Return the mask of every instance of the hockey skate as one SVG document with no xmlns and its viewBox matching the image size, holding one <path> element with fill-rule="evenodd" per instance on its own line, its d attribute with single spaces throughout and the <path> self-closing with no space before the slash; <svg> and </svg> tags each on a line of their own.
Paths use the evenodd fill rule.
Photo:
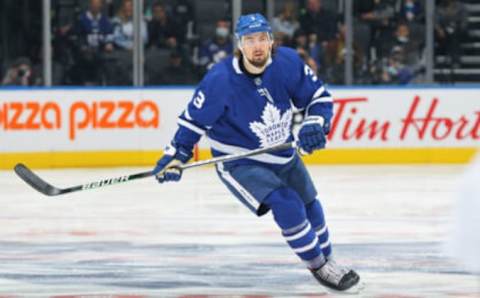
<svg viewBox="0 0 480 298">
<path fill-rule="evenodd" d="M 310 270 L 313 275 L 317 280 L 321 284 L 329 289 L 345 293 L 358 293 L 362 287 L 360 283 L 360 278 L 358 274 L 353 270 L 340 266 L 330 259 L 323 265 L 319 268 L 314 270 Z"/>
</svg>

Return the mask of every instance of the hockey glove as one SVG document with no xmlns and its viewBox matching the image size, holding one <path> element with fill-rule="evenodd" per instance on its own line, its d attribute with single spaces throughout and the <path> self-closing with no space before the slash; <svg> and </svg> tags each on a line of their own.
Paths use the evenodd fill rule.
<svg viewBox="0 0 480 298">
<path fill-rule="evenodd" d="M 176 148 L 174 145 L 169 145 L 165 148 L 163 157 L 158 161 L 156 166 L 152 172 L 155 176 L 158 182 L 161 183 L 171 181 L 180 181 L 182 174 L 182 170 L 178 166 L 187 162 L 193 155 L 191 151 L 181 147 Z"/>
<path fill-rule="evenodd" d="M 326 144 L 326 133 L 328 133 L 329 127 L 325 127 L 327 131 L 325 131 L 324 126 L 324 121 L 323 117 L 317 116 L 307 116 L 301 125 L 298 135 L 298 150 L 301 155 L 311 154 L 315 150 L 324 148 Z"/>
</svg>

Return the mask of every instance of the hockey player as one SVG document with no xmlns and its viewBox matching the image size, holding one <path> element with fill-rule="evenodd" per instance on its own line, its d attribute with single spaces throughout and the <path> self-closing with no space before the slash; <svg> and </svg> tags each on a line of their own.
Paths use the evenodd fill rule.
<svg viewBox="0 0 480 298">
<path fill-rule="evenodd" d="M 176 166 L 189 160 L 192 156 L 192 149 L 202 135 L 206 135 L 210 143 L 213 156 L 237 153 L 292 141 L 292 105 L 303 111 L 305 117 L 298 134 L 298 151 L 302 154 L 310 154 L 315 150 L 324 148 L 329 130 L 333 106 L 332 97 L 310 68 L 306 66 L 293 49 L 280 47 L 274 50 L 271 28 L 266 19 L 260 14 L 250 14 L 239 17 L 236 28 L 239 51 L 215 65 L 205 76 L 197 88 L 190 103 L 178 119 L 179 126 L 171 143 L 165 150 L 165 154 L 158 162 L 153 172 L 160 183 L 167 181 L 179 181 L 182 173 Z M 306 264 L 315 278 L 324 286 L 339 291 L 352 290 L 359 284 L 359 277 L 356 272 L 336 264 L 332 257 L 332 249 L 322 207 L 317 197 L 317 192 L 305 167 L 294 148 L 283 151 L 259 155 L 234 161 L 217 164 L 216 170 L 222 182 L 245 206 L 259 216 L 271 210 L 275 221 L 289 246 Z"/>
</svg>

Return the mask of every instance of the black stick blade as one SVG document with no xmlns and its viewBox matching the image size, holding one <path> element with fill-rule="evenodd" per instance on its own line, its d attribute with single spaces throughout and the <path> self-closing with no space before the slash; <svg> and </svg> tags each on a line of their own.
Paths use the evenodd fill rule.
<svg viewBox="0 0 480 298">
<path fill-rule="evenodd" d="M 38 191 L 48 196 L 55 196 L 61 194 L 61 190 L 51 185 L 43 180 L 39 177 L 23 164 L 19 163 L 14 168 L 15 173 L 24 181 L 32 187 Z"/>
</svg>

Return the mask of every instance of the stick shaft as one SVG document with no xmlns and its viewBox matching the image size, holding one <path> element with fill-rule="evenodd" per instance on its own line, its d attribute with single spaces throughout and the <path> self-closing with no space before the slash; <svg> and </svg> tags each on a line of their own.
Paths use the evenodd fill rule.
<svg viewBox="0 0 480 298">
<path fill-rule="evenodd" d="M 26 166 L 20 163 L 15 166 L 14 170 L 21 179 L 33 188 L 42 193 L 48 196 L 55 196 L 68 193 L 98 188 L 110 185 L 122 183 L 138 179 L 149 177 L 153 175 L 152 171 L 141 172 L 134 174 L 111 178 L 104 179 L 80 185 L 64 188 L 59 188 L 50 184 L 41 178 Z M 290 142 L 284 144 L 276 145 L 269 147 L 256 149 L 235 154 L 221 156 L 207 160 L 180 165 L 181 170 L 212 164 L 216 164 L 222 162 L 227 162 L 265 153 L 284 150 L 295 147 L 295 142 Z"/>
<path fill-rule="evenodd" d="M 221 162 L 225 162 L 237 160 L 243 158 L 271 152 L 285 150 L 296 146 L 294 142 L 290 142 L 288 143 L 280 144 L 269 147 L 256 149 L 239 153 L 221 156 L 207 160 L 184 164 L 179 166 L 182 170 L 202 166 L 212 164 L 216 164 Z"/>
</svg>

